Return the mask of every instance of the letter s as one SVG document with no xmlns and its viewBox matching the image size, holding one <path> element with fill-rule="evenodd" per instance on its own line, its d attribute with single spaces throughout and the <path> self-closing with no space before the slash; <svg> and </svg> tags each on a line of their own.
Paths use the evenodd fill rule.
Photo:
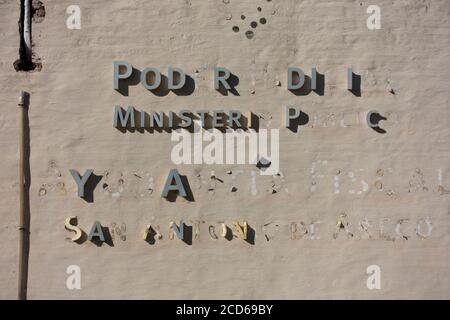
<svg viewBox="0 0 450 320">
<path fill-rule="evenodd" d="M 75 242 L 80 240 L 82 236 L 82 230 L 74 224 L 71 223 L 72 220 L 77 220 L 77 216 L 69 216 L 65 221 L 65 228 L 70 231 L 74 231 L 75 232 L 75 236 L 71 238 L 71 241 Z"/>
</svg>

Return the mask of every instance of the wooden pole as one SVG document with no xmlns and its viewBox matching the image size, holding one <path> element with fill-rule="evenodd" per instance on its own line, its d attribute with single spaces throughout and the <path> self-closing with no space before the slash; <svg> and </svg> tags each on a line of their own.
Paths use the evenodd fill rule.
<svg viewBox="0 0 450 320">
<path fill-rule="evenodd" d="M 26 168 L 26 132 L 27 120 L 28 94 L 22 90 L 18 105 L 20 110 L 19 121 L 19 191 L 20 195 L 19 212 L 19 224 L 18 228 L 19 232 L 19 241 L 18 286 L 18 300 L 26 300 L 27 274 L 28 250 L 26 246 L 27 245 L 28 233 L 29 231 L 27 227 L 25 212 L 26 208 L 25 198 L 26 188 L 25 174 Z"/>
</svg>

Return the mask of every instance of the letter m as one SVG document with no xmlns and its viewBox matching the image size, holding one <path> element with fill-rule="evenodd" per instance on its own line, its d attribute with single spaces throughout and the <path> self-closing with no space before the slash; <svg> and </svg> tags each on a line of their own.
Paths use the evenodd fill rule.
<svg viewBox="0 0 450 320">
<path fill-rule="evenodd" d="M 113 122 L 113 126 L 116 128 L 124 128 L 128 127 L 135 128 L 135 124 L 134 107 L 132 106 L 128 106 L 126 113 L 122 107 L 117 105 L 115 108 L 115 110 Z M 129 126 L 127 125 L 130 124 Z"/>
</svg>

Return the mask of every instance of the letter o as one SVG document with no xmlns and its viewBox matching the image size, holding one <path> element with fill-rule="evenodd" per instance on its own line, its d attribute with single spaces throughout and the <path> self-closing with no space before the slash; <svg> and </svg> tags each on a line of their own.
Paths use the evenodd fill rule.
<svg viewBox="0 0 450 320">
<path fill-rule="evenodd" d="M 156 68 L 154 68 L 148 67 L 150 68 L 145 68 L 141 73 L 141 78 L 140 80 L 142 84 L 146 89 L 151 90 L 157 89 L 160 86 L 161 82 L 161 75 L 160 71 Z M 149 72 L 154 74 L 154 82 L 153 84 L 149 84 L 147 80 L 147 76 Z"/>
</svg>

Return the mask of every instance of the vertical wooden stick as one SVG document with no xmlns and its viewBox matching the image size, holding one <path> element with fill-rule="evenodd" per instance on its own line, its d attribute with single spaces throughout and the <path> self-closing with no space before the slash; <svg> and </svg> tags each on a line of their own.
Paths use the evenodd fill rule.
<svg viewBox="0 0 450 320">
<path fill-rule="evenodd" d="M 26 300 L 26 296 L 27 270 L 24 268 L 28 268 L 24 264 L 26 252 L 25 244 L 28 230 L 26 230 L 25 221 L 25 194 L 26 190 L 25 172 L 25 153 L 26 144 L 25 129 L 27 112 L 28 96 L 26 92 L 22 91 L 20 97 L 18 105 L 20 110 L 19 121 L 19 190 L 20 194 L 19 213 L 19 241 L 18 286 L 18 300 Z"/>
</svg>

